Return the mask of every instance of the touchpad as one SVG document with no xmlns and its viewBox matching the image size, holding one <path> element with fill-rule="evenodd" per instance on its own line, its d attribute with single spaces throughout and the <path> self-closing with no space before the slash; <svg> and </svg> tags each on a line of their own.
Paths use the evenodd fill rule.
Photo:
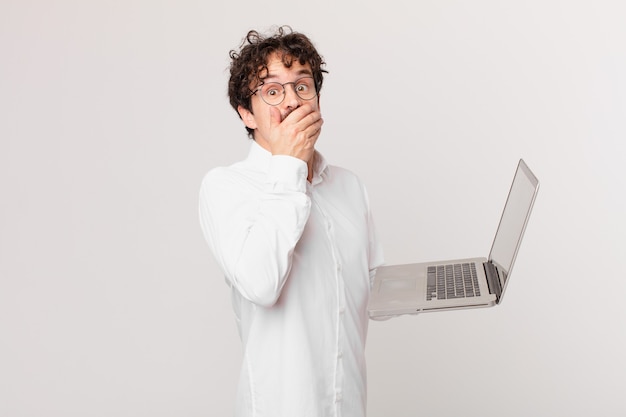
<svg viewBox="0 0 626 417">
<path fill-rule="evenodd" d="M 416 289 L 416 278 L 404 278 L 402 279 L 386 279 L 381 282 L 381 291 L 387 292 L 388 291 L 410 291 Z"/>
</svg>

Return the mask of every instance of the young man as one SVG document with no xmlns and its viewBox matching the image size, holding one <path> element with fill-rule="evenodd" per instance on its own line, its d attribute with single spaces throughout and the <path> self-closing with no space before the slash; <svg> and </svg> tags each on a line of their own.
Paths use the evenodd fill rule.
<svg viewBox="0 0 626 417">
<path fill-rule="evenodd" d="M 284 27 L 266 38 L 255 31 L 249 32 L 239 51 L 231 51 L 229 94 L 231 104 L 238 113 L 253 141 L 246 159 L 230 166 L 211 169 L 203 180 L 200 193 L 200 221 L 206 239 L 232 290 L 232 302 L 244 351 L 236 404 L 236 417 L 364 417 L 366 405 L 366 370 L 364 352 L 368 323 L 367 302 L 375 270 L 382 262 L 382 252 L 376 240 L 366 191 L 359 179 L 349 171 L 329 164 L 315 148 L 322 124 L 319 96 L 323 81 L 324 61 L 306 36 Z"/>
</svg>

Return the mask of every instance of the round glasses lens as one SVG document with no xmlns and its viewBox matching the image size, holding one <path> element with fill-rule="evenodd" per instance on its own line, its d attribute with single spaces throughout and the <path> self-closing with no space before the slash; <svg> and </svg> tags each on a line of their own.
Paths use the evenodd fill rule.
<svg viewBox="0 0 626 417">
<path fill-rule="evenodd" d="M 278 83 L 270 83 L 262 85 L 260 90 L 263 99 L 267 104 L 274 105 L 281 103 L 284 97 L 284 89 L 282 85 Z"/>
<path fill-rule="evenodd" d="M 296 93 L 301 99 L 308 100 L 312 99 L 316 96 L 316 92 L 314 83 L 314 79 L 311 77 L 307 77 L 296 81 L 294 84 L 294 88 Z"/>
</svg>

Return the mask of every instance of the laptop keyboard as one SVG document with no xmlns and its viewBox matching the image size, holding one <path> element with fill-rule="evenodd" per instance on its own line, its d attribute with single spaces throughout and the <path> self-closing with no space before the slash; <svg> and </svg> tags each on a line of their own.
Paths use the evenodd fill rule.
<svg viewBox="0 0 626 417">
<path fill-rule="evenodd" d="M 450 264 L 433 266 L 429 266 L 427 270 L 427 300 L 438 299 L 450 299 L 480 296 L 480 291 L 477 278 L 476 268 L 474 263 L 459 263 L 457 264 Z"/>
</svg>

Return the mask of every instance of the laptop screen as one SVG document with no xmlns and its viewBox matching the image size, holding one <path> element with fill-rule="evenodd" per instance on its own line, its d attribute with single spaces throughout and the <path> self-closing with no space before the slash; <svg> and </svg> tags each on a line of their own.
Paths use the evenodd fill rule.
<svg viewBox="0 0 626 417">
<path fill-rule="evenodd" d="M 539 183 L 537 179 L 527 166 L 524 161 L 520 159 L 502 215 L 492 246 L 488 260 L 492 262 L 497 266 L 500 277 L 502 290 L 503 292 L 514 263 L 521 241 L 538 189 Z"/>
</svg>

